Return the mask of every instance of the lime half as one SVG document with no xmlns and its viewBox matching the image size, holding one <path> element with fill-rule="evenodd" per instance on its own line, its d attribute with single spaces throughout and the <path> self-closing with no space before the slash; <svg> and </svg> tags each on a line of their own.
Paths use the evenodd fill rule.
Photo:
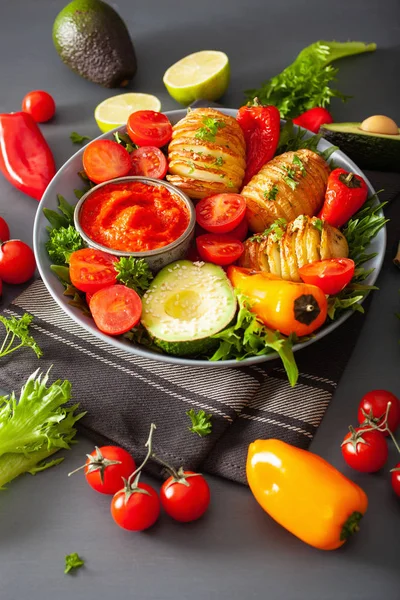
<svg viewBox="0 0 400 600">
<path fill-rule="evenodd" d="M 225 92 L 229 84 L 230 72 L 229 60 L 226 54 L 220 51 L 204 50 L 187 56 L 182 59 L 170 67 L 164 74 L 163 81 L 170 95 L 177 101 L 182 104 L 187 105 L 196 100 L 203 99 L 214 101 L 218 100 Z"/>
<path fill-rule="evenodd" d="M 95 110 L 94 115 L 98 126 L 103 133 L 107 132 L 119 126 L 126 124 L 129 116 L 134 112 L 140 110 L 152 110 L 158 112 L 161 110 L 161 102 L 156 96 L 142 93 L 125 93 L 120 95 L 109 97 L 98 105 Z"/>
</svg>

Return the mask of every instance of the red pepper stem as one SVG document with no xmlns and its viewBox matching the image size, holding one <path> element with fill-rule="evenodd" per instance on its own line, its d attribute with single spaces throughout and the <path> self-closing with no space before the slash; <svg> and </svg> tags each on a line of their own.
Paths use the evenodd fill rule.
<svg viewBox="0 0 400 600">
<path fill-rule="evenodd" d="M 153 433 L 157 426 L 153 423 L 151 423 L 149 435 L 145 445 L 148 449 L 147 453 L 143 461 L 139 467 L 130 475 L 126 484 L 130 487 L 132 481 L 138 473 L 140 473 L 143 468 L 150 458 L 152 454 L 152 441 Z"/>
</svg>

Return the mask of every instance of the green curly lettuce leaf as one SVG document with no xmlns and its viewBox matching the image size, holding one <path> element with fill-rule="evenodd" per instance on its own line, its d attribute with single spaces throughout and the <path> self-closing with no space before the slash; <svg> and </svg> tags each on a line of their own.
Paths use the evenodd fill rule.
<svg viewBox="0 0 400 600">
<path fill-rule="evenodd" d="M 64 265 L 69 262 L 70 255 L 75 251 L 85 247 L 85 244 L 82 238 L 76 229 L 71 224 L 67 227 L 61 227 L 57 229 L 52 229 L 49 233 L 49 239 L 46 243 L 46 249 L 51 260 L 57 265 Z"/>
</svg>

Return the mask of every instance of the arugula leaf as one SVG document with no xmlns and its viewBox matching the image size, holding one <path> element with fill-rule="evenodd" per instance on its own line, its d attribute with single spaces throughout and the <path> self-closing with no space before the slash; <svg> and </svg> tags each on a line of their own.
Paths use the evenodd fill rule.
<svg viewBox="0 0 400 600">
<path fill-rule="evenodd" d="M 38 359 L 42 356 L 43 352 L 29 332 L 29 327 L 33 319 L 31 315 L 25 312 L 22 317 L 19 318 L 12 316 L 8 318 L 4 316 L 0 315 L 0 322 L 4 325 L 6 332 L 5 337 L 0 347 L 0 358 L 10 354 L 23 347 L 31 348 L 35 353 Z"/>
<path fill-rule="evenodd" d="M 188 428 L 191 432 L 196 433 L 201 437 L 204 437 L 208 435 L 212 432 L 212 425 L 211 421 L 212 417 L 212 414 L 206 414 L 204 410 L 200 410 L 196 413 L 195 409 L 191 409 L 185 413 L 190 418 L 192 426 Z"/>
<path fill-rule="evenodd" d="M 331 88 L 329 84 L 337 77 L 338 69 L 329 64 L 340 58 L 352 55 L 375 50 L 377 44 L 365 44 L 361 42 L 347 42 L 343 43 L 332 41 L 317 41 L 302 50 L 293 63 L 282 72 L 264 83 L 259 89 L 252 89 L 245 92 L 247 99 L 251 101 L 257 98 L 264 105 L 275 105 L 279 110 L 282 118 L 289 117 L 294 118 L 306 111 L 316 106 L 328 106 L 332 97 L 336 97 L 345 100 L 349 98 L 337 90 Z"/>
<path fill-rule="evenodd" d="M 72 306 L 81 310 L 84 315 L 92 318 L 92 315 L 87 304 L 85 295 L 76 288 L 71 284 L 66 282 L 63 282 L 66 287 L 65 292 L 64 290 L 63 295 L 72 297 L 72 299 L 68 301 L 68 304 Z"/>
<path fill-rule="evenodd" d="M 49 239 L 46 243 L 46 249 L 52 261 L 58 265 L 63 265 L 69 262 L 69 260 L 71 253 L 84 247 L 85 243 L 76 229 L 71 225 L 67 227 L 61 227 L 57 229 L 52 229 L 49 234 Z"/>
<path fill-rule="evenodd" d="M 58 229 L 61 227 L 68 227 L 69 225 L 73 225 L 73 218 L 75 206 L 68 203 L 62 195 L 58 194 L 57 196 L 58 202 L 58 212 L 51 209 L 45 208 L 43 210 L 44 215 L 49 222 L 51 226 L 46 228 L 49 232 L 53 229 Z"/>
<path fill-rule="evenodd" d="M 132 152 L 139 147 L 139 146 L 133 143 L 128 134 L 119 132 L 116 132 L 113 134 L 116 142 L 124 147 L 130 153 Z"/>
<path fill-rule="evenodd" d="M 155 352 L 162 353 L 162 350 L 156 345 L 146 329 L 139 323 L 138 325 L 123 335 L 123 337 L 134 343 L 145 346 Z"/>
<path fill-rule="evenodd" d="M 27 472 L 35 473 L 55 465 L 62 460 L 43 462 L 50 456 L 62 448 L 68 449 L 73 442 L 76 432 L 74 425 L 85 413 L 76 414 L 77 405 L 66 406 L 71 397 L 71 385 L 68 380 L 62 381 L 58 380 L 47 387 L 49 373 L 41 374 L 38 368 L 28 379 L 22 388 L 18 401 L 14 392 L 9 396 L 0 396 L 0 488 L 21 474 Z"/>
<path fill-rule="evenodd" d="M 231 359 L 242 360 L 247 357 L 264 355 L 277 352 L 281 359 L 291 386 L 296 384 L 298 377 L 298 370 L 293 353 L 292 348 L 295 338 L 291 337 L 287 338 L 276 331 L 272 331 L 267 328 L 259 321 L 254 313 L 250 312 L 251 305 L 248 298 L 242 294 L 237 293 L 239 308 L 235 322 L 212 338 L 220 340 L 220 345 L 210 360 L 214 361 Z"/>
<path fill-rule="evenodd" d="M 117 272 L 117 281 L 118 281 L 124 284 L 128 287 L 135 290 L 141 297 L 149 287 L 151 282 L 154 277 L 148 265 L 144 259 L 138 259 L 134 257 L 121 257 L 117 263 L 114 266 Z"/>
<path fill-rule="evenodd" d="M 299 128 L 295 131 L 294 125 L 292 120 L 287 120 L 280 132 L 280 136 L 277 149 L 275 156 L 282 154 L 285 152 L 292 151 L 294 152 L 300 149 L 306 148 L 318 153 L 317 147 L 322 135 L 320 134 L 309 136 L 309 134 L 306 130 Z"/>
<path fill-rule="evenodd" d="M 89 188 L 85 190 L 74 189 L 74 193 L 76 198 L 79 200 L 85 195 L 90 188 Z"/>
<path fill-rule="evenodd" d="M 70 135 L 70 140 L 71 138 L 72 143 L 77 144 L 82 144 L 85 140 L 89 140 L 91 139 L 89 136 L 81 135 L 80 134 L 76 132 L 72 132 Z"/>
<path fill-rule="evenodd" d="M 212 142 L 215 142 L 218 131 L 226 126 L 226 123 L 217 119 L 208 117 L 203 117 L 202 122 L 205 126 L 198 129 L 195 135 L 195 138 Z"/>
<path fill-rule="evenodd" d="M 69 267 L 65 265 L 51 265 L 50 268 L 57 276 L 64 285 L 66 286 L 71 284 L 71 281 L 69 273 Z"/>
<path fill-rule="evenodd" d="M 71 553 L 73 554 L 66 555 L 65 558 L 65 568 L 64 573 L 66 574 L 70 573 L 72 569 L 76 569 L 80 568 L 85 565 L 84 564 L 84 560 L 81 559 L 77 553 Z"/>
</svg>

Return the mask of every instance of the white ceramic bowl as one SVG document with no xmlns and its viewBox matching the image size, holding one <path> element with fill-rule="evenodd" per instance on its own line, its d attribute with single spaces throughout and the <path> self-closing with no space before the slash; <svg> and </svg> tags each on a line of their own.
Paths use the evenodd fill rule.
<svg viewBox="0 0 400 600">
<path fill-rule="evenodd" d="M 154 352 L 142 346 L 136 345 L 123 338 L 107 336 L 98 330 L 92 319 L 86 316 L 78 309 L 68 304 L 68 298 L 63 295 L 64 287 L 50 268 L 51 262 L 44 246 L 49 236 L 46 229 L 48 223 L 43 213 L 43 208 L 58 209 L 57 194 L 64 195 L 69 202 L 73 202 L 74 196 L 73 190 L 82 187 L 82 181 L 77 173 L 82 170 L 82 156 L 84 149 L 82 148 L 68 160 L 55 176 L 49 185 L 39 205 L 34 226 L 34 247 L 38 268 L 44 283 L 55 300 L 69 316 L 85 329 L 103 341 L 117 348 L 142 357 L 172 364 L 177 364 L 189 366 L 202 366 L 206 368 L 236 367 L 247 366 L 272 360 L 277 358 L 277 354 L 273 354 L 248 358 L 242 361 L 230 360 L 213 362 L 191 358 L 182 358 Z M 380 271 L 384 257 L 386 242 L 386 231 L 384 227 L 371 242 L 367 251 L 378 254 L 364 266 L 375 269 L 364 282 L 369 285 L 373 285 Z M 338 319 L 319 330 L 314 337 L 306 342 L 294 346 L 295 351 L 319 341 L 345 322 L 352 312 L 348 311 Z M 342 151 L 337 151 L 331 156 L 338 166 L 363 176 L 367 183 L 371 196 L 374 190 L 359 168 Z M 173 125 L 186 115 L 186 110 L 177 110 L 165 113 Z M 322 151 L 330 147 L 330 143 L 322 139 L 318 147 Z M 233 109 L 220 109 L 224 113 L 235 117 L 237 112 Z M 103 139 L 113 139 L 113 132 L 109 132 L 99 137 Z M 115 130 L 124 131 L 124 126 Z"/>
</svg>

